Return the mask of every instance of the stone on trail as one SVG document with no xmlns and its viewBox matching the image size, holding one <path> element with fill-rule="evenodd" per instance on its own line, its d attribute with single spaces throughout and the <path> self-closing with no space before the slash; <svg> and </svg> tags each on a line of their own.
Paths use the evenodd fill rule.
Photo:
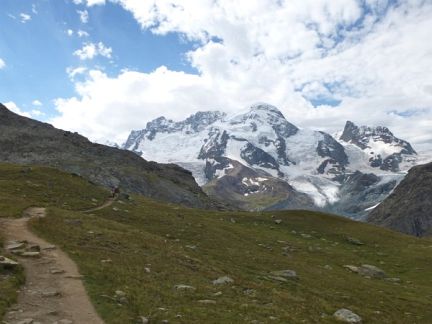
<svg viewBox="0 0 432 324">
<path fill-rule="evenodd" d="M 61 269 L 52 268 L 51 270 L 50 268 L 50 273 L 55 275 L 57 274 L 61 274 L 65 273 L 65 271 Z"/>
<path fill-rule="evenodd" d="M 16 323 L 18 324 L 33 324 L 34 322 L 34 320 L 30 318 L 22 320 L 18 322 Z"/>
<path fill-rule="evenodd" d="M 33 244 L 29 245 L 26 249 L 26 251 L 33 252 L 40 252 L 41 250 L 40 246 L 36 244 Z"/>
<path fill-rule="evenodd" d="M 217 278 L 219 279 L 213 280 L 213 285 L 221 285 L 233 283 L 234 281 L 233 279 L 227 276 L 225 276 L 221 277 Z"/>
<path fill-rule="evenodd" d="M 23 252 L 19 254 L 20 256 L 25 257 L 33 257 L 35 258 L 40 257 L 41 253 L 40 255 L 40 252 L 29 252 L 25 251 L 27 252 Z"/>
<path fill-rule="evenodd" d="M 58 321 L 57 321 L 52 324 L 73 324 L 73 321 L 67 319 L 63 319 Z"/>
<path fill-rule="evenodd" d="M 47 298 L 60 296 L 62 294 L 59 291 L 55 290 L 44 290 L 46 291 L 42 291 L 41 295 L 43 296 L 41 297 Z"/>
<path fill-rule="evenodd" d="M 0 257 L 0 270 L 3 269 L 13 269 L 17 267 L 20 264 L 15 261 L 5 257 L 1 256 Z"/>
<path fill-rule="evenodd" d="M 347 323 L 361 323 L 362 321 L 361 317 L 350 310 L 346 309 L 339 309 L 339 310 L 335 312 L 333 316 L 334 316 L 336 320 Z"/>
<path fill-rule="evenodd" d="M 17 250 L 25 248 L 25 242 L 21 242 L 13 241 L 11 242 L 9 242 L 5 247 L 6 250 L 10 251 Z"/>
</svg>

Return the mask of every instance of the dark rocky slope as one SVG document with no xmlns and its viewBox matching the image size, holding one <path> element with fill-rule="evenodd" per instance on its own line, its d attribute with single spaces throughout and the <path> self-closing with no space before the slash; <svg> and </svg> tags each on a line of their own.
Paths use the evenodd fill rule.
<svg viewBox="0 0 432 324">
<path fill-rule="evenodd" d="M 20 116 L 9 111 L 5 106 L 0 104 L 0 161 L 21 164 L 33 164 L 51 166 L 68 172 L 75 173 L 93 182 L 107 187 L 114 186 L 120 186 L 124 191 L 141 194 L 159 200 L 201 208 L 212 208 L 219 207 L 219 204 L 209 199 L 196 183 L 190 172 L 174 164 L 162 164 L 146 161 L 132 152 L 93 143 L 81 135 L 57 129 L 51 125 Z"/>
<path fill-rule="evenodd" d="M 371 223 L 386 227 L 401 232 L 417 236 L 425 236 L 432 235 L 432 163 L 418 166 L 411 169 L 408 174 L 395 189 L 394 192 L 369 214 L 367 221 Z"/>
</svg>

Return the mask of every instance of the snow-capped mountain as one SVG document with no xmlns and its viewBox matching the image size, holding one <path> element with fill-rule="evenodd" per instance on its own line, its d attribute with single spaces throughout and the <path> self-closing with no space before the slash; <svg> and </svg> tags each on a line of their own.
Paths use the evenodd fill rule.
<svg viewBox="0 0 432 324">
<path fill-rule="evenodd" d="M 398 139 L 385 127 L 358 127 L 351 122 L 347 123 L 340 138 L 336 138 L 325 132 L 301 129 L 290 123 L 276 107 L 266 104 L 255 104 L 245 111 L 231 116 L 218 111 L 198 112 L 180 123 L 161 117 L 148 123 L 145 129 L 132 132 L 124 145 L 125 149 L 132 150 L 146 159 L 167 163 L 176 163 L 191 171 L 199 184 L 210 194 L 247 209 L 313 208 L 331 210 L 355 217 L 366 214 L 366 210 L 381 202 L 403 177 L 405 171 L 416 162 L 416 153 L 408 142 Z"/>
</svg>

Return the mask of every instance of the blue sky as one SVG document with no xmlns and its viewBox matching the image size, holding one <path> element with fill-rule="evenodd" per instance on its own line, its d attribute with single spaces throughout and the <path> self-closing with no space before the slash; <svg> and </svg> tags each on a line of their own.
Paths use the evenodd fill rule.
<svg viewBox="0 0 432 324">
<path fill-rule="evenodd" d="M 291 122 L 300 127 L 335 132 L 341 129 L 348 119 L 360 124 L 388 126 L 396 135 L 412 142 L 416 148 L 432 149 L 432 43 L 429 38 L 432 27 L 432 2 L 423 0 L 254 0 L 248 1 L 192 0 L 0 0 L 0 101 L 16 112 L 51 123 L 60 128 L 79 132 L 93 140 L 123 142 L 131 130 L 144 128 L 147 122 L 161 115 L 174 119 L 182 119 L 199 110 L 221 110 L 234 113 L 256 102 L 266 102 L 277 106 Z"/>
<path fill-rule="evenodd" d="M 121 69 L 135 70 L 149 72 L 162 65 L 167 66 L 170 70 L 196 73 L 184 57 L 184 53 L 192 49 L 193 43 L 181 38 L 176 32 L 161 36 L 156 36 L 149 31 L 143 30 L 133 18 L 131 13 L 114 4 L 108 3 L 102 6 L 75 5 L 72 1 L 58 0 L 39 0 L 31 1 L 1 0 L 0 5 L 0 58 L 6 62 L 6 67 L 0 72 L 0 102 L 12 101 L 24 110 L 29 112 L 36 108 L 42 111 L 46 115 L 37 117 L 47 120 L 56 114 L 52 100 L 59 97 L 70 97 L 74 95 L 74 83 L 68 78 L 67 69 L 76 67 L 101 68 L 109 75 L 117 75 Z M 102 43 L 113 50 L 112 58 L 100 56 L 84 61 L 72 54 L 86 43 Z M 79 11 L 88 11 L 88 19 L 86 23 L 81 22 Z M 31 104 L 36 100 L 41 101 L 43 108 Z M 88 32 L 88 36 L 78 36 L 78 31 Z M 26 20 L 23 15 L 28 15 L 30 19 Z M 72 36 L 67 33 L 72 30 Z"/>
</svg>

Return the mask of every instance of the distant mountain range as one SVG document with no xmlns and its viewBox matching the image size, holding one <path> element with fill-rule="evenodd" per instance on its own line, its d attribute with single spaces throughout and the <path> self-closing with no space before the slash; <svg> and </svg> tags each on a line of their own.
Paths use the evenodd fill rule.
<svg viewBox="0 0 432 324">
<path fill-rule="evenodd" d="M 276 107 L 266 104 L 255 104 L 245 111 L 231 116 L 219 111 L 199 112 L 182 121 L 177 122 L 160 117 L 148 123 L 144 129 L 132 132 L 122 147 L 133 152 L 146 159 L 166 163 L 175 163 L 191 171 L 197 181 L 209 195 L 248 210 L 266 210 L 294 208 L 326 210 L 355 218 L 362 218 L 385 198 L 403 178 L 408 170 L 418 163 L 418 154 L 408 142 L 398 138 L 387 128 L 382 126 L 375 127 L 359 126 L 347 120 L 344 130 L 336 137 L 321 131 L 300 129 L 288 121 Z"/>
</svg>

